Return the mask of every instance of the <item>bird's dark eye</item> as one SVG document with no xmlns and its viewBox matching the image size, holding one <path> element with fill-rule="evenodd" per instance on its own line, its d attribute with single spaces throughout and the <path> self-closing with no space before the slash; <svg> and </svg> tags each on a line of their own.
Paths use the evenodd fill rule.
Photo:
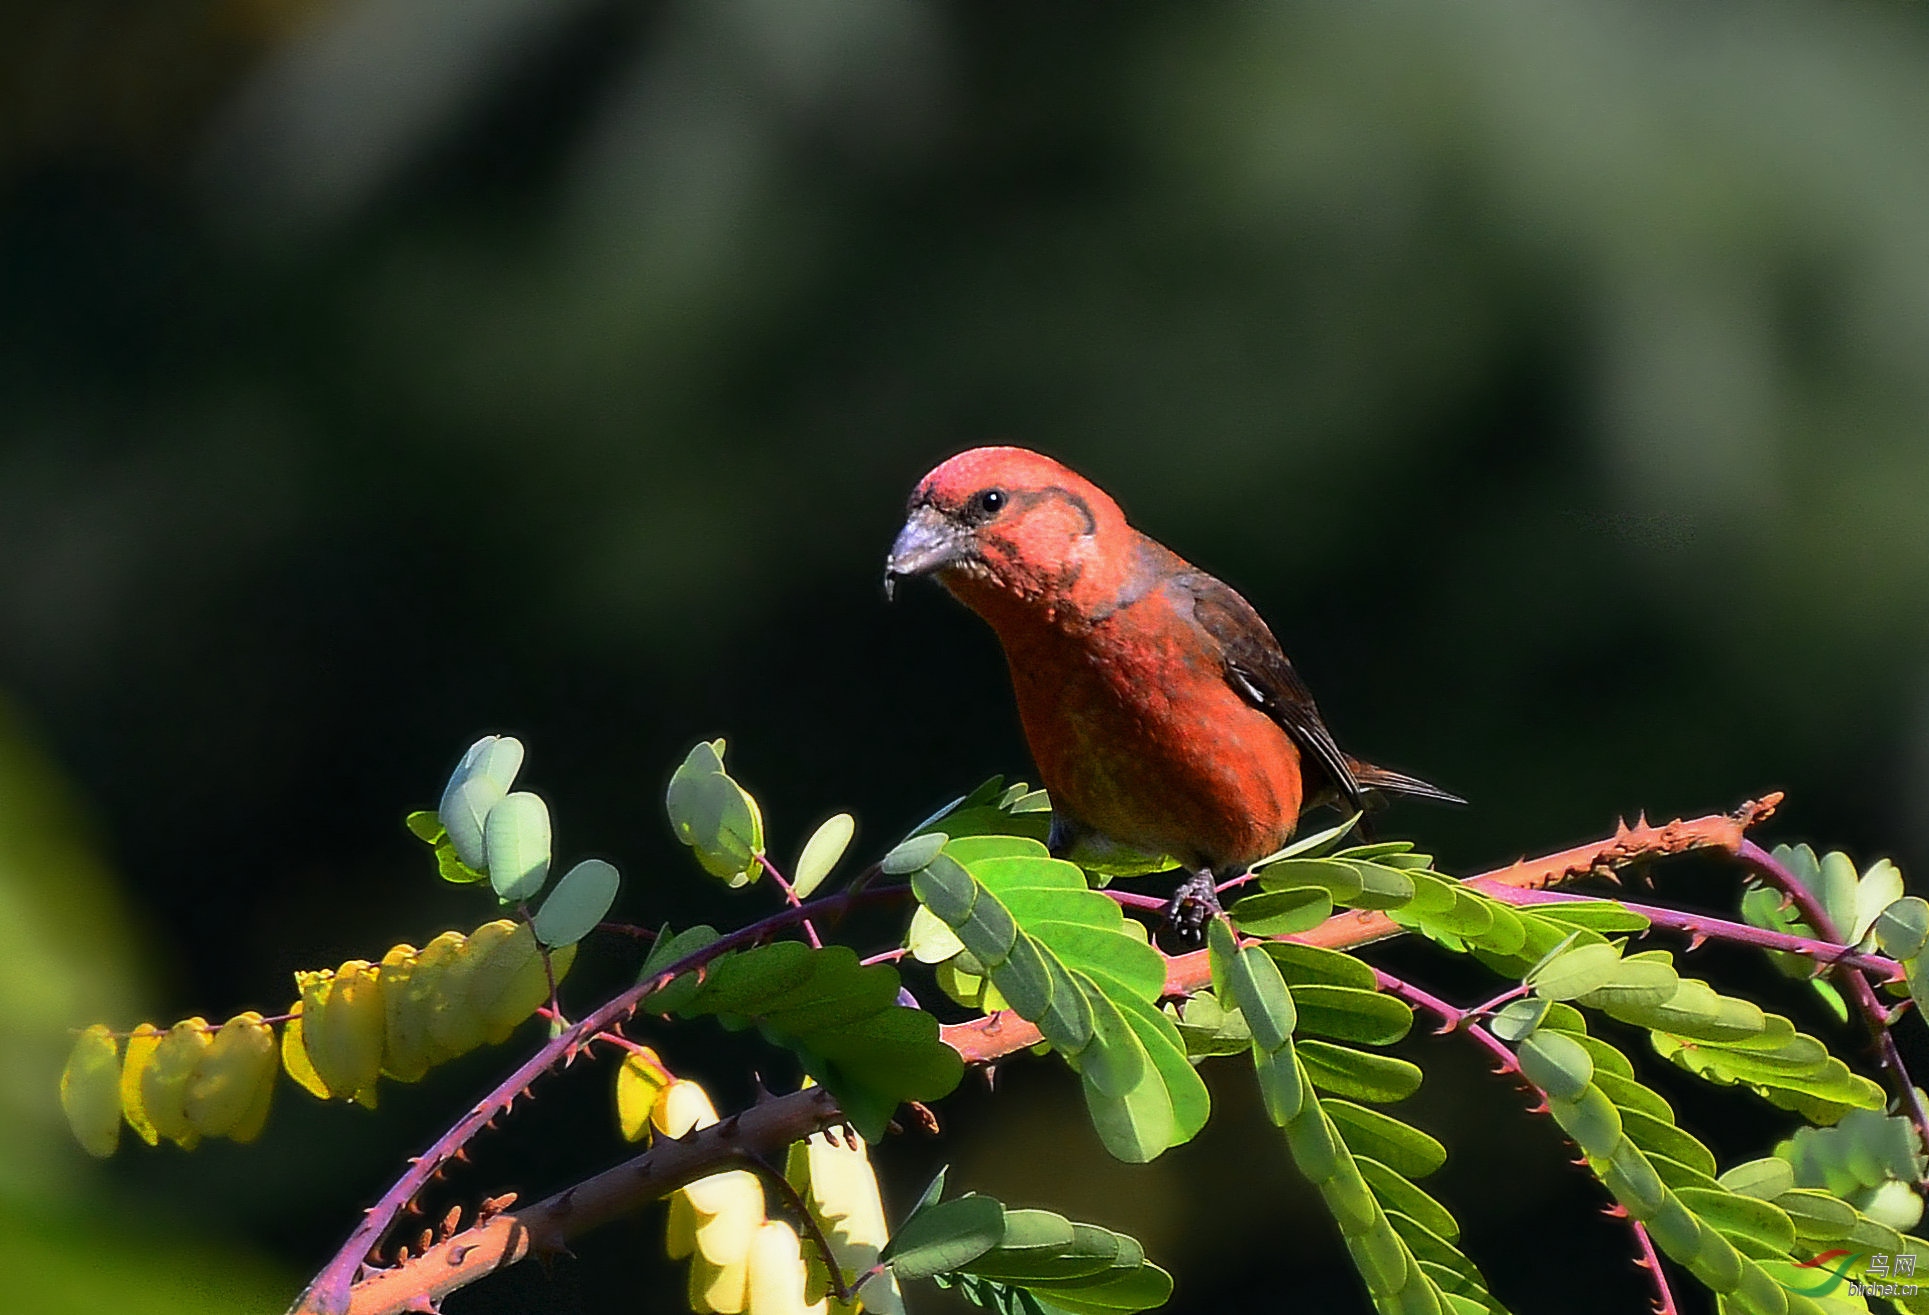
<svg viewBox="0 0 1929 1315">
<path fill-rule="evenodd" d="M 976 501 L 978 510 L 985 515 L 994 515 L 1006 505 L 1008 498 L 1005 492 L 996 488 L 985 490 L 978 495 Z"/>
</svg>

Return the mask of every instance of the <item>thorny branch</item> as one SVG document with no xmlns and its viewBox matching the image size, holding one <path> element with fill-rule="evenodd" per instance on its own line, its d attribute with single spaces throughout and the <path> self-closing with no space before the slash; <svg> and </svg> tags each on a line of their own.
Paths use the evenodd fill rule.
<svg viewBox="0 0 1929 1315">
<path fill-rule="evenodd" d="M 1929 1114 L 1898 1049 L 1889 1025 L 1890 1016 L 1861 972 L 1838 968 L 1834 979 L 1847 990 L 1869 1030 L 1899 1104 L 1906 1110 L 1923 1146 L 1929 1149 Z M 1843 932 L 1835 927 L 1819 900 L 1774 857 L 1752 841 L 1744 840 L 1736 853 L 1743 862 L 1782 890 L 1802 912 L 1803 920 L 1821 936 L 1838 946 L 1843 942 Z"/>
<path fill-rule="evenodd" d="M 1524 1074 L 1512 1049 L 1476 1020 L 1479 1010 L 1462 1010 L 1389 973 L 1375 969 L 1379 989 L 1435 1016 L 1440 1021 L 1439 1034 L 1460 1033 L 1489 1053 L 1496 1060 L 1495 1075 L 1509 1077 L 1535 1097 L 1536 1103 L 1531 1113 L 1548 1112 L 1547 1095 Z M 1651 1239 L 1644 1225 L 1615 1203 L 1608 1213 L 1625 1220 L 1634 1236 L 1640 1255 L 1635 1262 L 1648 1271 L 1655 1291 L 1654 1308 L 1658 1315 L 1678 1315 L 1678 1309 Z"/>
<path fill-rule="evenodd" d="M 755 1156 L 774 1155 L 792 1143 L 845 1121 L 833 1098 L 819 1087 L 772 1099 L 681 1140 L 661 1139 L 645 1153 L 526 1208 L 497 1213 L 389 1268 L 375 1268 L 367 1258 L 402 1209 L 478 1131 L 506 1110 L 546 1071 L 573 1058 L 592 1038 L 631 1015 L 645 995 L 730 950 L 747 947 L 808 919 L 834 919 L 856 903 L 902 898 L 903 888 L 866 888 L 873 868 L 844 891 L 788 908 L 722 939 L 608 1002 L 544 1046 L 431 1146 L 381 1199 L 292 1308 L 290 1315 L 377 1315 L 428 1310 L 443 1296 L 532 1254 L 558 1252 L 570 1238 L 659 1198 L 679 1186 Z M 1643 819 L 1600 841 L 1528 860 L 1470 879 L 1470 884 L 1501 899 L 1591 875 L 1609 875 L 1632 863 L 1708 848 L 1741 854 L 1747 828 L 1770 816 L 1781 796 L 1775 794 L 1724 813 L 1652 827 Z M 944 1028 L 941 1035 L 970 1063 L 985 1063 L 1034 1045 L 1041 1038 L 1033 1026 L 1008 1011 Z M 1404 932 L 1382 913 L 1348 911 L 1293 939 L 1331 949 L 1354 949 Z M 1207 955 L 1200 951 L 1167 959 L 1166 994 L 1187 996 L 1210 983 Z M 1469 1028 L 1474 1036 L 1512 1059 L 1512 1052 L 1483 1028 Z"/>
</svg>

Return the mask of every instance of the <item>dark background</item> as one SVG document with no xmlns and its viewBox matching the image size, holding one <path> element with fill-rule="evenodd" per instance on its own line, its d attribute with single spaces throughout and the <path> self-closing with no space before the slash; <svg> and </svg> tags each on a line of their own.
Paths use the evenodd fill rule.
<svg viewBox="0 0 1929 1315">
<path fill-rule="evenodd" d="M 51 1094 L 69 1026 L 286 1007 L 291 973 L 484 920 L 483 900 L 438 885 L 401 825 L 478 732 L 514 731 L 559 821 L 559 853 L 617 859 L 626 917 L 741 919 L 766 896 L 718 892 L 668 837 L 660 790 L 694 738 L 722 734 L 785 859 L 824 814 L 854 810 L 867 853 L 982 776 L 1028 768 L 993 639 L 933 588 L 884 607 L 880 564 L 915 478 L 950 452 L 995 437 L 1052 451 L 1113 492 L 1139 525 L 1240 588 L 1272 622 L 1347 747 L 1466 794 L 1468 810 L 1402 809 L 1387 820 L 1462 873 L 1601 834 L 1618 813 L 1697 814 L 1780 788 L 1791 800 L 1770 831 L 1920 868 L 1929 854 L 1929 155 L 1929 23 L 1920 7 L 1880 4 L 1103 7 L 911 3 L 215 0 L 162 7 L 70 0 L 0 7 L 0 797 L 1 1298 L 22 1312 L 278 1309 L 417 1145 L 512 1062 L 491 1050 L 360 1112 L 285 1093 L 262 1145 L 181 1153 L 130 1146 L 104 1169 L 68 1149 Z M 1173 1309 L 1366 1309 L 1336 1240 L 1233 1074 L 1207 1137 L 1142 1170 L 1103 1159 L 1065 1073 L 1035 1061 L 948 1105 L 946 1139 L 886 1148 L 887 1193 L 899 1208 L 944 1159 L 956 1183 L 1134 1230 L 1180 1278 Z M 1501 1295 L 1522 1311 L 1641 1310 L 1626 1247 L 1542 1120 L 1446 1043 L 1409 1043 L 1434 1074 L 1417 1115 L 1456 1151 L 1439 1183 Z M 581 1260 L 515 1272 L 450 1300 L 449 1311 L 597 1312 L 680 1301 L 654 1216 L 584 1240 Z M 608 1160 L 606 1079 L 575 1074 L 484 1151 L 466 1199 L 511 1183 L 533 1194 Z M 1787 1125 L 1751 1104 L 1686 1090 L 1680 1107 L 1733 1160 L 1759 1154 Z M 698 1028 L 665 1051 L 738 1100 L 748 1057 Z M 1673 866 L 1663 884 L 1725 907 L 1734 893 L 1718 867 Z M 1490 985 L 1399 952 L 1469 1001 Z M 1707 970 L 1774 988 L 1743 958 Z"/>
</svg>

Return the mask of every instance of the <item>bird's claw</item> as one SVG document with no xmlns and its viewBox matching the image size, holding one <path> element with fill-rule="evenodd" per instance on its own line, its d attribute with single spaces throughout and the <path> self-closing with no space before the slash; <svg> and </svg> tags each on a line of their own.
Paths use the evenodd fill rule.
<svg viewBox="0 0 1929 1315">
<path fill-rule="evenodd" d="M 1186 948 L 1195 948 L 1204 943 L 1206 926 L 1223 912 L 1216 888 L 1216 880 L 1211 870 L 1202 870 L 1192 874 L 1174 890 L 1163 914 L 1173 942 Z"/>
</svg>

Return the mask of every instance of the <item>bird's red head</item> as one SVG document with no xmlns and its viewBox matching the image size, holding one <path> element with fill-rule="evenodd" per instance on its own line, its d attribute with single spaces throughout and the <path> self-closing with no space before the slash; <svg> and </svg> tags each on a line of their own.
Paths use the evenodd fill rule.
<svg viewBox="0 0 1929 1315">
<path fill-rule="evenodd" d="M 1016 612 L 1055 611 L 1107 582 L 1100 579 L 1118 562 L 1117 544 L 1130 532 L 1119 506 L 1099 488 L 1055 460 L 1023 448 L 1000 446 L 971 449 L 948 460 L 923 477 L 910 499 L 908 517 L 887 561 L 886 590 L 899 578 L 930 574 L 994 625 Z"/>
</svg>

